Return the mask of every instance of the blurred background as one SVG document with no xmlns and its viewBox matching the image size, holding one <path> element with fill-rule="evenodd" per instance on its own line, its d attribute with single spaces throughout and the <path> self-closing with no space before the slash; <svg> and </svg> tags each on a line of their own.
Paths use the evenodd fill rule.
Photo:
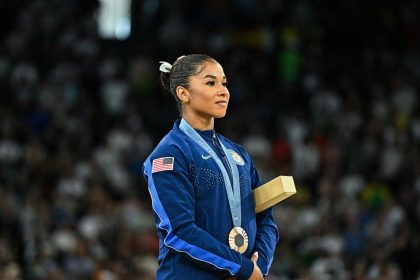
<svg viewBox="0 0 420 280">
<path fill-rule="evenodd" d="M 198 0 L 14 0 L 0 3 L 0 280 L 30 279 L 92 279 L 96 280 L 153 279 L 157 264 L 158 243 L 147 187 L 140 172 L 143 161 L 178 116 L 174 99 L 160 88 L 158 68 L 160 59 L 172 62 L 182 54 L 204 53 L 214 57 L 222 64 L 229 81 L 231 100 L 227 117 L 216 122 L 218 131 L 243 145 L 250 152 L 265 182 L 279 175 L 293 175 L 299 193 L 274 208 L 281 237 L 268 279 L 419 279 L 420 158 L 420 109 L 418 103 L 420 68 L 420 1 L 381 1 L 267 0 Z"/>
</svg>

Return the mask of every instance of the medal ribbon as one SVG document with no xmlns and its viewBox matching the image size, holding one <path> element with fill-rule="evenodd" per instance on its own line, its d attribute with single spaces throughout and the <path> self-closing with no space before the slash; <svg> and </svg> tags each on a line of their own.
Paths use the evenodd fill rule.
<svg viewBox="0 0 420 280">
<path fill-rule="evenodd" d="M 231 154 L 223 144 L 220 140 L 219 142 L 228 160 L 232 173 L 233 188 L 228 174 L 226 169 L 224 165 L 218 156 L 214 151 L 202 137 L 182 118 L 179 127 L 183 132 L 193 140 L 207 152 L 214 159 L 222 173 L 231 213 L 233 223 L 235 227 L 241 227 L 241 203 L 240 188 L 239 175 L 237 167 L 235 162 Z"/>
</svg>

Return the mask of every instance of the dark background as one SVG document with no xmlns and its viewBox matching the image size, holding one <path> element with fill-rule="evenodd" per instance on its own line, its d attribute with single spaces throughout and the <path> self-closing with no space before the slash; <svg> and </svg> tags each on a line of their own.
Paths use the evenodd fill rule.
<svg viewBox="0 0 420 280">
<path fill-rule="evenodd" d="M 159 87 L 158 69 L 160 60 L 172 62 L 181 55 L 192 53 L 206 53 L 221 63 L 228 78 L 231 98 L 227 117 L 215 123 L 218 131 L 243 145 L 250 152 L 265 182 L 279 175 L 293 175 L 299 193 L 274 208 L 281 237 L 268 279 L 414 279 L 420 276 L 418 267 L 420 202 L 420 114 L 418 102 L 420 67 L 420 1 L 304 1 L 210 0 L 200 1 L 132 1 L 132 34 L 125 40 L 107 40 L 99 37 L 95 17 L 100 2 L 76 0 L 14 0 L 0 3 L 0 279 L 153 279 L 157 264 L 158 242 L 147 188 L 141 175 L 141 165 L 158 141 L 171 127 L 178 115 L 173 98 Z"/>
</svg>

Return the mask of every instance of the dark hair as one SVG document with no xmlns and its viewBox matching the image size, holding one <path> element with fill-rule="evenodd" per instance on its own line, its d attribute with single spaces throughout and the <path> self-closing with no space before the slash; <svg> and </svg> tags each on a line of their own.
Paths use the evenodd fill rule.
<svg viewBox="0 0 420 280">
<path fill-rule="evenodd" d="M 167 73 L 161 71 L 160 78 L 162 87 L 170 92 L 176 100 L 178 109 L 180 114 L 182 113 L 181 103 L 176 93 L 176 89 L 179 85 L 188 89 L 189 87 L 189 77 L 197 74 L 201 72 L 202 68 L 201 67 L 204 62 L 211 61 L 216 61 L 209 56 L 202 54 L 189 54 L 191 55 L 180 56 L 173 64 L 171 70 Z"/>
</svg>

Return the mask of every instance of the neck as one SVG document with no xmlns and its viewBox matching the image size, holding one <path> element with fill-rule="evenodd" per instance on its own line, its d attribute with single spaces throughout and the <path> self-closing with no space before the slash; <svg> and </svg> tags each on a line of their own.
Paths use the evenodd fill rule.
<svg viewBox="0 0 420 280">
<path fill-rule="evenodd" d="M 182 117 L 187 121 L 189 125 L 195 129 L 200 130 L 212 130 L 214 127 L 214 119 L 213 117 L 207 118 L 209 117 L 205 117 L 191 116 L 190 114 L 186 113 L 184 113 Z"/>
</svg>

